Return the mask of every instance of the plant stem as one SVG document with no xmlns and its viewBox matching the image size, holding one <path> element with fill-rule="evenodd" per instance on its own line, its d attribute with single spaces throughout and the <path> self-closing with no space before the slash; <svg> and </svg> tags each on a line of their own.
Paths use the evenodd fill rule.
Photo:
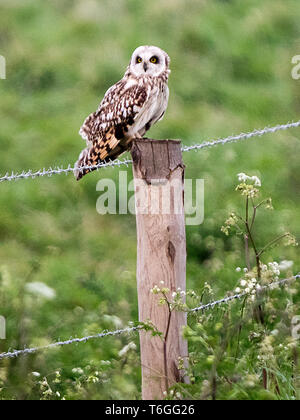
<svg viewBox="0 0 300 420">
<path fill-rule="evenodd" d="M 247 295 L 243 301 L 243 302 L 241 310 L 241 319 L 239 327 L 238 335 L 237 350 L 236 348 L 235 360 L 237 360 L 239 352 L 240 341 L 240 337 L 242 329 L 243 322 L 243 318 L 245 306 L 247 299 Z"/>
<path fill-rule="evenodd" d="M 249 253 L 249 239 L 248 235 L 245 234 L 244 236 L 245 244 L 245 255 L 246 265 L 249 272 L 251 269 Z"/>
<path fill-rule="evenodd" d="M 255 220 L 257 208 L 259 207 L 259 205 L 257 206 L 254 205 L 253 199 L 251 199 L 253 207 L 253 212 L 252 219 L 250 227 L 250 231 L 252 231 L 252 230 Z"/>
<path fill-rule="evenodd" d="M 264 247 L 260 252 L 259 250 L 258 256 L 261 256 L 263 252 L 264 252 L 268 249 L 267 248 L 273 245 L 277 242 L 284 238 L 285 237 L 289 235 L 289 233 L 284 233 L 286 234 L 283 234 L 271 241 L 265 246 Z"/>
<path fill-rule="evenodd" d="M 268 198 L 263 200 L 262 201 L 254 207 L 256 207 L 256 209 L 260 207 L 262 204 L 268 200 L 270 199 Z"/>
<path fill-rule="evenodd" d="M 251 231 L 249 225 L 249 200 L 247 196 L 246 205 L 246 219 L 245 223 L 247 232 L 253 248 L 255 254 L 257 270 L 258 280 L 262 279 L 261 278 L 261 274 L 260 261 L 259 254 L 256 247 Z"/>
<path fill-rule="evenodd" d="M 251 228 L 249 226 L 249 199 L 247 196 L 246 205 L 246 219 L 245 223 L 247 232 L 255 254 L 257 273 L 258 282 L 262 281 L 261 280 L 261 272 L 260 259 L 260 255 L 258 252 L 251 230 L 253 226 L 255 219 L 256 214 L 255 205 L 254 207 L 254 211 L 252 219 Z M 263 325 L 264 323 L 264 318 L 263 311 L 261 305 L 258 305 L 257 310 L 257 312 L 255 309 L 254 313 L 258 321 L 259 320 Z M 253 200 L 252 203 L 253 205 Z"/>
<path fill-rule="evenodd" d="M 164 338 L 163 346 L 164 356 L 164 369 L 165 383 L 166 393 L 168 390 L 169 386 L 168 375 L 167 356 L 167 340 L 169 332 L 172 310 L 171 312 L 170 304 L 166 297 L 165 295 L 165 297 L 167 304 L 169 313 L 168 318 L 166 332 Z"/>
<path fill-rule="evenodd" d="M 264 367 L 262 372 L 263 376 L 263 386 L 266 391 L 268 387 L 268 378 L 267 371 Z"/>
</svg>

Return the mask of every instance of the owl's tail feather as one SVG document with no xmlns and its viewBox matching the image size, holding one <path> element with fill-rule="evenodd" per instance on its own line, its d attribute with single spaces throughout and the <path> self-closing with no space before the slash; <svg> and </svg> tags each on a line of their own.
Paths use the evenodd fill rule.
<svg viewBox="0 0 300 420">
<path fill-rule="evenodd" d="M 77 161 L 75 164 L 75 169 L 74 174 L 77 181 L 79 180 L 85 175 L 93 169 L 88 169 L 84 168 L 87 166 L 91 166 L 90 159 L 90 148 L 86 148 L 81 152 Z"/>
<path fill-rule="evenodd" d="M 90 148 L 89 147 L 83 150 L 80 155 L 77 162 L 75 164 L 75 169 L 74 174 L 77 181 L 78 181 L 84 176 L 90 172 L 91 172 L 99 168 L 95 167 L 101 163 L 107 163 L 114 160 L 130 148 L 130 144 L 127 143 L 125 144 L 120 143 L 119 145 L 115 147 L 105 159 L 101 159 L 99 149 L 95 150 L 94 146 Z M 88 167 L 91 166 L 91 168 Z"/>
</svg>

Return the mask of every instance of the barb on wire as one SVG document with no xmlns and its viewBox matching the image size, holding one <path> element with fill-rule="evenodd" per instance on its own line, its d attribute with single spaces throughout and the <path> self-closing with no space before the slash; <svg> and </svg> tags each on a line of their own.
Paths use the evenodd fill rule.
<svg viewBox="0 0 300 420">
<path fill-rule="evenodd" d="M 35 171 L 30 170 L 26 172 L 18 173 L 8 173 L 0 178 L 0 182 L 10 181 L 22 179 L 33 179 L 37 177 L 49 176 L 60 174 L 66 174 L 77 171 L 82 171 L 86 169 L 96 169 L 98 170 L 102 168 L 119 166 L 132 164 L 132 160 L 127 159 L 125 160 L 117 160 L 104 163 L 103 162 L 96 165 L 87 165 L 77 168 L 70 165 L 66 168 L 54 168 L 42 169 Z M 256 136 L 260 137 L 267 134 L 274 133 L 278 131 L 285 130 L 292 128 L 300 127 L 300 119 L 299 121 L 275 126 L 273 127 L 266 127 L 263 129 L 250 132 L 215 140 L 213 140 L 189 146 L 183 146 L 182 149 L 183 152 L 195 151 L 206 148 L 244 140 L 249 139 Z"/>
<path fill-rule="evenodd" d="M 244 297 L 249 296 L 249 293 L 243 292 L 238 294 L 237 294 L 223 298 L 223 299 L 219 300 L 206 304 L 200 306 L 189 310 L 189 313 L 207 310 L 213 308 L 218 305 L 228 303 L 234 300 L 238 300 Z M 295 275 L 289 278 L 279 280 L 271 283 L 267 285 L 262 286 L 260 290 L 261 291 L 274 288 L 277 286 L 283 285 L 290 281 L 297 279 L 300 279 L 300 274 Z"/>
<path fill-rule="evenodd" d="M 109 336 L 114 336 L 119 335 L 125 333 L 135 332 L 144 327 L 141 326 L 136 326 L 112 331 L 104 332 L 94 335 L 78 338 L 71 339 L 64 341 L 59 341 L 45 346 L 39 347 L 26 348 L 22 350 L 18 350 L 12 351 L 5 353 L 0 353 L 0 362 L 2 359 L 11 358 L 18 357 L 18 356 L 31 354 L 42 350 L 46 350 L 71 344 L 77 343 L 85 343 L 92 339 L 97 339 Z M 190 313 L 212 309 L 216 306 L 227 303 L 231 301 L 240 299 L 245 296 L 250 294 L 246 293 L 241 293 L 233 296 L 229 296 L 224 298 L 189 310 L 188 314 Z M 297 279 L 300 279 L 300 273 L 294 276 L 289 278 L 279 280 L 264 286 L 262 286 L 261 290 L 271 289 L 275 287 L 280 285 L 284 285 L 290 281 Z"/>
</svg>

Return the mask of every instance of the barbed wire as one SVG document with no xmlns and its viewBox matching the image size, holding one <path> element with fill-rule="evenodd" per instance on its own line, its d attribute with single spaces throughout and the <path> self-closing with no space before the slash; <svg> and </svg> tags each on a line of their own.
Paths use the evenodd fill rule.
<svg viewBox="0 0 300 420">
<path fill-rule="evenodd" d="M 65 345 L 84 343 L 93 339 L 97 339 L 102 338 L 109 336 L 114 336 L 119 335 L 125 333 L 129 333 L 138 331 L 139 329 L 143 329 L 142 325 L 137 326 L 129 327 L 112 331 L 106 331 L 101 333 L 80 338 L 72 338 L 68 340 L 64 341 L 58 341 L 44 346 L 38 347 L 26 348 L 22 350 L 15 350 L 0 354 L 0 360 L 10 358 L 14 358 L 22 355 L 26 355 L 38 352 L 39 351 L 52 349 L 57 347 L 61 347 Z M 223 298 L 223 299 L 199 306 L 192 309 L 188 310 L 188 314 L 207 310 L 212 309 L 216 306 L 227 303 L 231 301 L 240 299 L 244 297 L 249 296 L 249 293 L 244 292 L 244 293 L 237 294 Z M 261 287 L 260 292 L 268 289 L 272 289 L 278 286 L 283 285 L 293 280 L 300 279 L 300 274 L 298 274 L 289 278 L 282 279 Z"/>
<path fill-rule="evenodd" d="M 128 159 L 123 160 L 116 160 L 103 163 L 103 162 L 96 165 L 86 165 L 79 168 L 73 167 L 69 164 L 67 168 L 58 167 L 54 168 L 42 169 L 35 171 L 30 170 L 17 173 L 12 172 L 0 177 L 0 182 L 10 181 L 24 179 L 34 179 L 34 178 L 47 176 L 49 177 L 53 175 L 74 173 L 76 171 L 81 171 L 89 169 L 97 170 L 108 167 L 125 166 L 132 164 L 132 160 Z M 279 131 L 300 127 L 300 119 L 299 121 L 273 126 L 275 127 L 266 127 L 262 129 L 246 133 L 241 133 L 237 135 L 204 142 L 200 144 L 196 144 L 189 146 L 182 146 L 182 152 L 196 151 L 202 149 L 245 140 L 255 137 L 261 137 L 261 136 Z"/>
<path fill-rule="evenodd" d="M 222 304 L 228 303 L 234 300 L 238 300 L 244 297 L 249 296 L 249 293 L 245 292 L 244 292 L 237 294 L 223 298 L 223 299 L 212 302 L 189 310 L 190 313 L 194 312 L 203 311 L 210 309 L 212 309 L 216 306 Z M 289 278 L 279 280 L 271 283 L 267 285 L 261 286 L 259 292 L 261 292 L 268 289 L 272 289 L 277 287 L 278 286 L 283 285 L 290 281 L 298 279 L 300 279 L 300 274 L 295 275 Z"/>
<path fill-rule="evenodd" d="M 141 327 L 139 326 L 135 327 L 129 327 L 127 328 L 104 332 L 97 334 L 84 337 L 80 338 L 72 338 L 68 340 L 64 341 L 58 341 L 54 343 L 47 345 L 39 347 L 26 348 L 22 350 L 17 350 L 5 353 L 0 353 L 0 360 L 7 358 L 13 358 L 18 356 L 23 355 L 34 353 L 41 350 L 46 350 L 71 344 L 77 343 L 85 343 L 93 339 L 97 339 L 109 336 L 115 336 L 120 334 L 133 332 L 139 329 Z"/>
<path fill-rule="evenodd" d="M 5 176 L 0 177 L 0 182 L 17 180 L 22 179 L 32 179 L 45 176 L 51 177 L 53 175 L 62 174 L 66 174 L 80 170 L 82 171 L 88 169 L 98 170 L 102 168 L 112 167 L 124 165 L 128 167 L 132 162 L 132 160 L 125 159 L 127 160 L 116 160 L 104 163 L 102 162 L 96 165 L 86 165 L 79 168 L 73 167 L 70 165 L 66 168 L 62 168 L 58 167 L 54 168 L 42 169 L 35 171 L 30 170 L 26 172 L 24 171 L 21 173 L 14 173 L 12 172 L 9 176 L 8 172 Z"/>
<path fill-rule="evenodd" d="M 216 146 L 218 145 L 222 145 L 235 142 L 249 139 L 256 136 L 261 137 L 261 136 L 279 131 L 287 130 L 287 129 L 300 127 L 300 119 L 299 121 L 275 126 L 273 127 L 266 127 L 262 129 L 246 133 L 242 133 L 238 135 L 233 136 L 229 136 L 225 138 L 221 138 L 216 140 L 209 141 L 199 144 L 188 146 L 183 146 L 182 151 L 185 152 Z"/>
</svg>

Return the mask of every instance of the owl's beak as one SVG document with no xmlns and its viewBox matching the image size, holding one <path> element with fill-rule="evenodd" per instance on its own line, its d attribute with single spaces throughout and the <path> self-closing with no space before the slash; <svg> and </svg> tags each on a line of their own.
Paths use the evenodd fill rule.
<svg viewBox="0 0 300 420">
<path fill-rule="evenodd" d="M 144 71 L 146 72 L 148 68 L 147 63 L 144 62 L 143 65 Z"/>
</svg>

